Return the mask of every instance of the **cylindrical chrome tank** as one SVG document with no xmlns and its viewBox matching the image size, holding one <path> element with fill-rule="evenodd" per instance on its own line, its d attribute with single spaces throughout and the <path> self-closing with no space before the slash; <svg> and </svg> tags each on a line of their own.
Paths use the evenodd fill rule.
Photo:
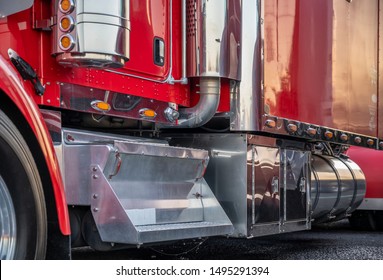
<svg viewBox="0 0 383 280">
<path fill-rule="evenodd" d="M 130 44 L 130 0 L 111 0 L 107 1 L 99 0 L 69 0 L 65 6 L 62 1 L 56 0 L 53 13 L 57 16 L 57 23 L 52 26 L 53 34 L 53 49 L 52 53 L 56 58 L 59 63 L 65 66 L 94 67 L 122 67 L 129 60 Z"/>
<path fill-rule="evenodd" d="M 313 155 L 311 165 L 311 197 L 314 223 L 318 223 L 337 220 L 344 218 L 357 208 L 363 200 L 366 190 L 366 183 L 364 174 L 357 164 L 346 157 L 336 157 L 324 155 Z"/>
</svg>

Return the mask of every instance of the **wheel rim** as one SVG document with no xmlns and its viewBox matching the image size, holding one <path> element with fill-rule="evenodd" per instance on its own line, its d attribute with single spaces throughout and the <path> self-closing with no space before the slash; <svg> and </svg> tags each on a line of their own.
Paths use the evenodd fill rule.
<svg viewBox="0 0 383 280">
<path fill-rule="evenodd" d="M 16 217 L 15 210 L 13 205 L 11 196 L 9 192 L 6 184 L 0 175 L 0 225 L 1 229 L 0 248 L 0 255 L 2 260 L 8 259 L 12 259 L 14 255 L 16 246 Z"/>
</svg>

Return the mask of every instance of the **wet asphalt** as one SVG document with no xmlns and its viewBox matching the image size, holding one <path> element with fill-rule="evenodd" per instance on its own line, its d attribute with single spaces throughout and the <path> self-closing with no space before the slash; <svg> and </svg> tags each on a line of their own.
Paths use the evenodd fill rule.
<svg viewBox="0 0 383 280">
<path fill-rule="evenodd" d="M 183 241 L 166 245 L 138 248 L 132 248 L 107 252 L 98 252 L 88 248 L 77 248 L 72 250 L 72 259 L 79 260 L 156 260 L 258 260 L 383 260 L 383 231 L 357 231 L 351 228 L 347 220 L 335 223 L 317 226 L 308 231 L 281 234 L 251 239 L 237 239 L 220 237 L 216 238 Z"/>
</svg>

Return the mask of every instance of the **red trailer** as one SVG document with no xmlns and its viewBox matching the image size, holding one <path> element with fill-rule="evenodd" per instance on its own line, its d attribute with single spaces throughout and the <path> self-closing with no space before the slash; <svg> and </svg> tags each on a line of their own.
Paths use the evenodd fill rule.
<svg viewBox="0 0 383 280">
<path fill-rule="evenodd" d="M 383 170 L 383 153 L 375 150 L 352 147 L 347 152 L 348 156 L 361 167 L 365 175 L 366 181 L 366 194 L 361 204 L 349 219 L 351 226 L 359 229 L 376 230 L 383 230 L 383 180 L 381 174 Z"/>
<path fill-rule="evenodd" d="M 183 239 L 222 235 L 246 238 L 309 229 L 313 223 L 332 221 L 348 217 L 363 201 L 366 186 L 364 170 L 343 154 L 348 146 L 363 147 L 379 154 L 383 148 L 383 100 L 381 86 L 381 0 L 304 0 L 162 0 L 22 0 L 0 2 L 0 195 L 2 234 L 0 238 L 0 259 L 70 258 L 71 247 L 88 245 L 98 250 L 110 250 L 131 246 L 139 246 Z"/>
</svg>

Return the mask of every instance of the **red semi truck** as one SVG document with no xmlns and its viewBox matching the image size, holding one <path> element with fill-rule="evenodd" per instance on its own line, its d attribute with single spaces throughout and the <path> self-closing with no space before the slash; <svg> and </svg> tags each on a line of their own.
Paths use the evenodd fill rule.
<svg viewBox="0 0 383 280">
<path fill-rule="evenodd" d="M 70 258 L 71 247 L 88 245 L 98 250 L 112 250 L 128 246 L 140 246 L 183 239 L 223 235 L 246 238 L 310 229 L 312 224 L 347 218 L 363 202 L 366 190 L 365 170 L 343 154 L 348 146 L 363 147 L 378 154 L 383 150 L 383 97 L 381 88 L 382 0 L 349 1 L 345 0 L 208 0 L 20 0 L 0 2 L 0 149 L 1 259 Z"/>
</svg>

